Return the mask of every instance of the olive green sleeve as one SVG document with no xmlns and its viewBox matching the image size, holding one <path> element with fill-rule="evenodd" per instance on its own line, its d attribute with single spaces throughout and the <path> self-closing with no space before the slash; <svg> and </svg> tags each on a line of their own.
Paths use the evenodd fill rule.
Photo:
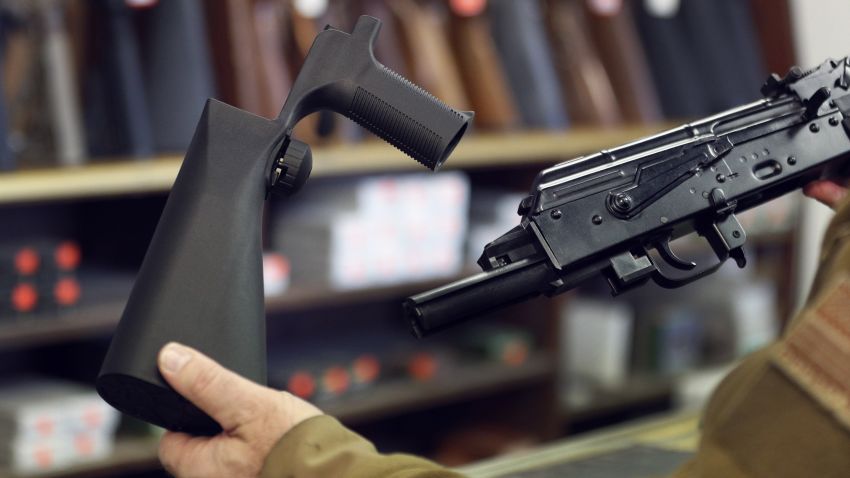
<svg viewBox="0 0 850 478">
<path fill-rule="evenodd" d="M 266 478 L 454 478 L 462 476 L 427 460 L 408 455 L 399 454 L 385 455 L 379 453 L 369 441 L 346 428 L 332 417 L 324 415 L 305 420 L 285 434 L 272 450 L 267 459 L 261 477 Z"/>
<path fill-rule="evenodd" d="M 850 196 L 848 196 L 836 210 L 836 214 L 832 219 L 825 233 L 821 246 L 818 269 L 811 288 L 806 305 L 808 309 L 821 293 L 836 281 L 840 279 L 850 271 Z M 795 318 L 794 322 L 804 314 L 800 313 Z"/>
</svg>

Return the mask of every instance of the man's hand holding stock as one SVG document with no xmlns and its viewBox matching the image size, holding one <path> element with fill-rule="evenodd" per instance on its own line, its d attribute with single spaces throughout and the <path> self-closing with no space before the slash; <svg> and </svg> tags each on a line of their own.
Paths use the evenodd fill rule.
<svg viewBox="0 0 850 478">
<path fill-rule="evenodd" d="M 174 389 L 216 420 L 223 427 L 223 432 L 213 437 L 199 437 L 167 431 L 160 442 L 159 457 L 166 469 L 178 478 L 205 477 L 254 477 L 259 475 L 270 451 L 285 433 L 302 421 L 322 414 L 316 407 L 286 392 L 277 391 L 254 383 L 226 369 L 208 357 L 193 349 L 176 343 L 169 343 L 159 352 L 158 363 L 162 375 Z"/>
</svg>

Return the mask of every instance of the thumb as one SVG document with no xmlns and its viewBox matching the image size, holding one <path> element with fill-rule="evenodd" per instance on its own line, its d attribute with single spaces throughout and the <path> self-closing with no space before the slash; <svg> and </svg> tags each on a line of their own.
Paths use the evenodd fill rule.
<svg viewBox="0 0 850 478">
<path fill-rule="evenodd" d="M 832 208 L 835 209 L 848 194 L 848 188 L 829 180 L 815 181 L 809 184 L 804 188 L 804 192 L 807 196 L 811 197 Z"/>
<path fill-rule="evenodd" d="M 164 346 L 159 353 L 158 360 L 159 369 L 166 380 L 175 390 L 219 423 L 226 432 L 233 432 L 259 417 L 267 390 L 227 369 L 198 351 L 184 345 L 172 342 Z"/>
</svg>

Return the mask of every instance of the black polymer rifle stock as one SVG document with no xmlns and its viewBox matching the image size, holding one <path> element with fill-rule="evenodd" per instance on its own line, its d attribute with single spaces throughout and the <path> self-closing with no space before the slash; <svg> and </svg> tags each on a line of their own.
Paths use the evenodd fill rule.
<svg viewBox="0 0 850 478">
<path fill-rule="evenodd" d="M 313 163 L 309 145 L 292 136 L 293 127 L 306 115 L 325 109 L 345 115 L 432 170 L 444 162 L 469 126 L 473 114 L 456 111 L 380 63 L 374 57 L 373 46 L 380 29 L 380 20 L 362 15 L 350 33 L 330 27 L 317 34 L 277 119 L 263 118 L 213 99 L 208 100 L 165 206 L 99 374 L 96 388 L 103 399 L 122 412 L 168 429 L 199 435 L 214 435 L 222 432 L 218 422 L 174 391 L 159 373 L 156 360 L 160 349 L 173 340 L 194 347 L 235 372 L 258 383 L 266 384 L 266 341 L 262 273 L 262 212 L 268 191 L 292 197 L 307 180 Z"/>
<path fill-rule="evenodd" d="M 551 296 L 569 290 L 593 275 L 604 274 L 615 295 L 651 280 L 667 288 L 679 287 L 712 273 L 731 257 L 742 268 L 747 263 L 742 249 L 747 235 L 734 215 L 801 187 L 812 180 L 846 173 L 850 151 L 850 57 L 836 61 L 830 60 L 807 72 L 795 67 L 783 78 L 772 74 L 761 89 L 764 99 L 612 149 L 558 164 L 539 173 L 529 195 L 518 206 L 522 223 L 486 246 L 478 262 L 484 272 L 407 299 L 403 306 L 416 336 L 423 336 L 479 314 L 539 295 Z M 694 231 L 705 238 L 718 259 L 701 265 L 678 258 L 670 247 L 670 242 Z"/>
</svg>

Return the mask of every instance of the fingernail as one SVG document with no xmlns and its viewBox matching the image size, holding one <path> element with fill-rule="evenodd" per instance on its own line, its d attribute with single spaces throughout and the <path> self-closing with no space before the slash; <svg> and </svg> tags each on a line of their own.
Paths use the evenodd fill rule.
<svg viewBox="0 0 850 478">
<path fill-rule="evenodd" d="M 180 371 L 191 358 L 192 356 L 188 349 L 176 343 L 169 343 L 162 350 L 160 358 L 163 371 L 174 374 Z"/>
</svg>

